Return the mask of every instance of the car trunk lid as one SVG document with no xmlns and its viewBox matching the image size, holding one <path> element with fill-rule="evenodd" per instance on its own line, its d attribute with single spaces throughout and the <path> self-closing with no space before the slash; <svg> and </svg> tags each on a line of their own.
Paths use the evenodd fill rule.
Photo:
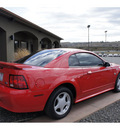
<svg viewBox="0 0 120 130">
<path fill-rule="evenodd" d="M 19 71 L 24 69 L 25 68 L 32 68 L 32 66 L 22 64 L 12 63 L 4 62 L 0 62 L 0 84 L 3 84 L 5 86 L 9 86 L 9 82 L 10 78 L 9 80 L 9 75 L 19 75 Z"/>
</svg>

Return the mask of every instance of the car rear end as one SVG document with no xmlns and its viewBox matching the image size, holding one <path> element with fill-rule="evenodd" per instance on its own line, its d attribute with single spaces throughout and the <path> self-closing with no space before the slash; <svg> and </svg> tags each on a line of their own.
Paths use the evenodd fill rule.
<svg viewBox="0 0 120 130">
<path fill-rule="evenodd" d="M 35 92 L 32 91 L 30 87 L 29 82 L 30 79 L 28 79 L 24 69 L 26 68 L 30 68 L 30 66 L 17 64 L 13 63 L 0 62 L 0 107 L 2 107 L 13 112 L 30 112 L 43 110 L 44 104 L 43 106 L 43 101 L 42 97 L 40 98 L 35 97 Z"/>
</svg>

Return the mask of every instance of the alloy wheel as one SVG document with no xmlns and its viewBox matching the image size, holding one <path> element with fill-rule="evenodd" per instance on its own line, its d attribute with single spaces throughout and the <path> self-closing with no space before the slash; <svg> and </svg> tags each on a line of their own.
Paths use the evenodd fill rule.
<svg viewBox="0 0 120 130">
<path fill-rule="evenodd" d="M 120 77 L 119 75 L 117 82 L 117 87 L 119 91 L 120 89 Z"/>
<path fill-rule="evenodd" d="M 54 104 L 54 110 L 58 115 L 62 115 L 66 113 L 69 109 L 71 104 L 71 99 L 70 95 L 66 92 L 64 92 L 60 93 L 55 99 Z"/>
</svg>

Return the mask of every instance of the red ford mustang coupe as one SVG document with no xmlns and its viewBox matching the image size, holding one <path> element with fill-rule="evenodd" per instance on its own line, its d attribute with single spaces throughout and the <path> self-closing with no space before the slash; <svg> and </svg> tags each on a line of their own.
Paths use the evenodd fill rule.
<svg viewBox="0 0 120 130">
<path fill-rule="evenodd" d="M 0 62 L 0 107 L 2 107 L 13 112 L 26 112 L 45 111 L 48 116 L 55 119 L 59 119 L 65 117 L 70 111 L 71 107 L 73 103 L 77 103 L 84 100 L 89 98 L 107 91 L 112 90 L 119 92 L 120 90 L 120 66 L 115 64 L 110 64 L 102 59 L 92 52 L 78 49 L 66 49 L 61 48 L 57 49 L 50 49 L 41 51 L 31 55 L 29 55 L 19 60 L 14 63 Z"/>
</svg>

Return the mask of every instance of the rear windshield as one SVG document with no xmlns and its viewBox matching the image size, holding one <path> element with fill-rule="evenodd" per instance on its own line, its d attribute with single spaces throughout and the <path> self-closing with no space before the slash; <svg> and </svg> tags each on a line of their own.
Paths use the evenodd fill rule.
<svg viewBox="0 0 120 130">
<path fill-rule="evenodd" d="M 38 66 L 42 66 L 43 67 L 49 63 L 53 60 L 55 59 L 66 52 L 67 51 L 59 50 L 44 50 L 39 52 L 38 52 L 34 54 L 29 55 L 15 62 L 15 63 L 19 63 L 29 65 Z"/>
</svg>

